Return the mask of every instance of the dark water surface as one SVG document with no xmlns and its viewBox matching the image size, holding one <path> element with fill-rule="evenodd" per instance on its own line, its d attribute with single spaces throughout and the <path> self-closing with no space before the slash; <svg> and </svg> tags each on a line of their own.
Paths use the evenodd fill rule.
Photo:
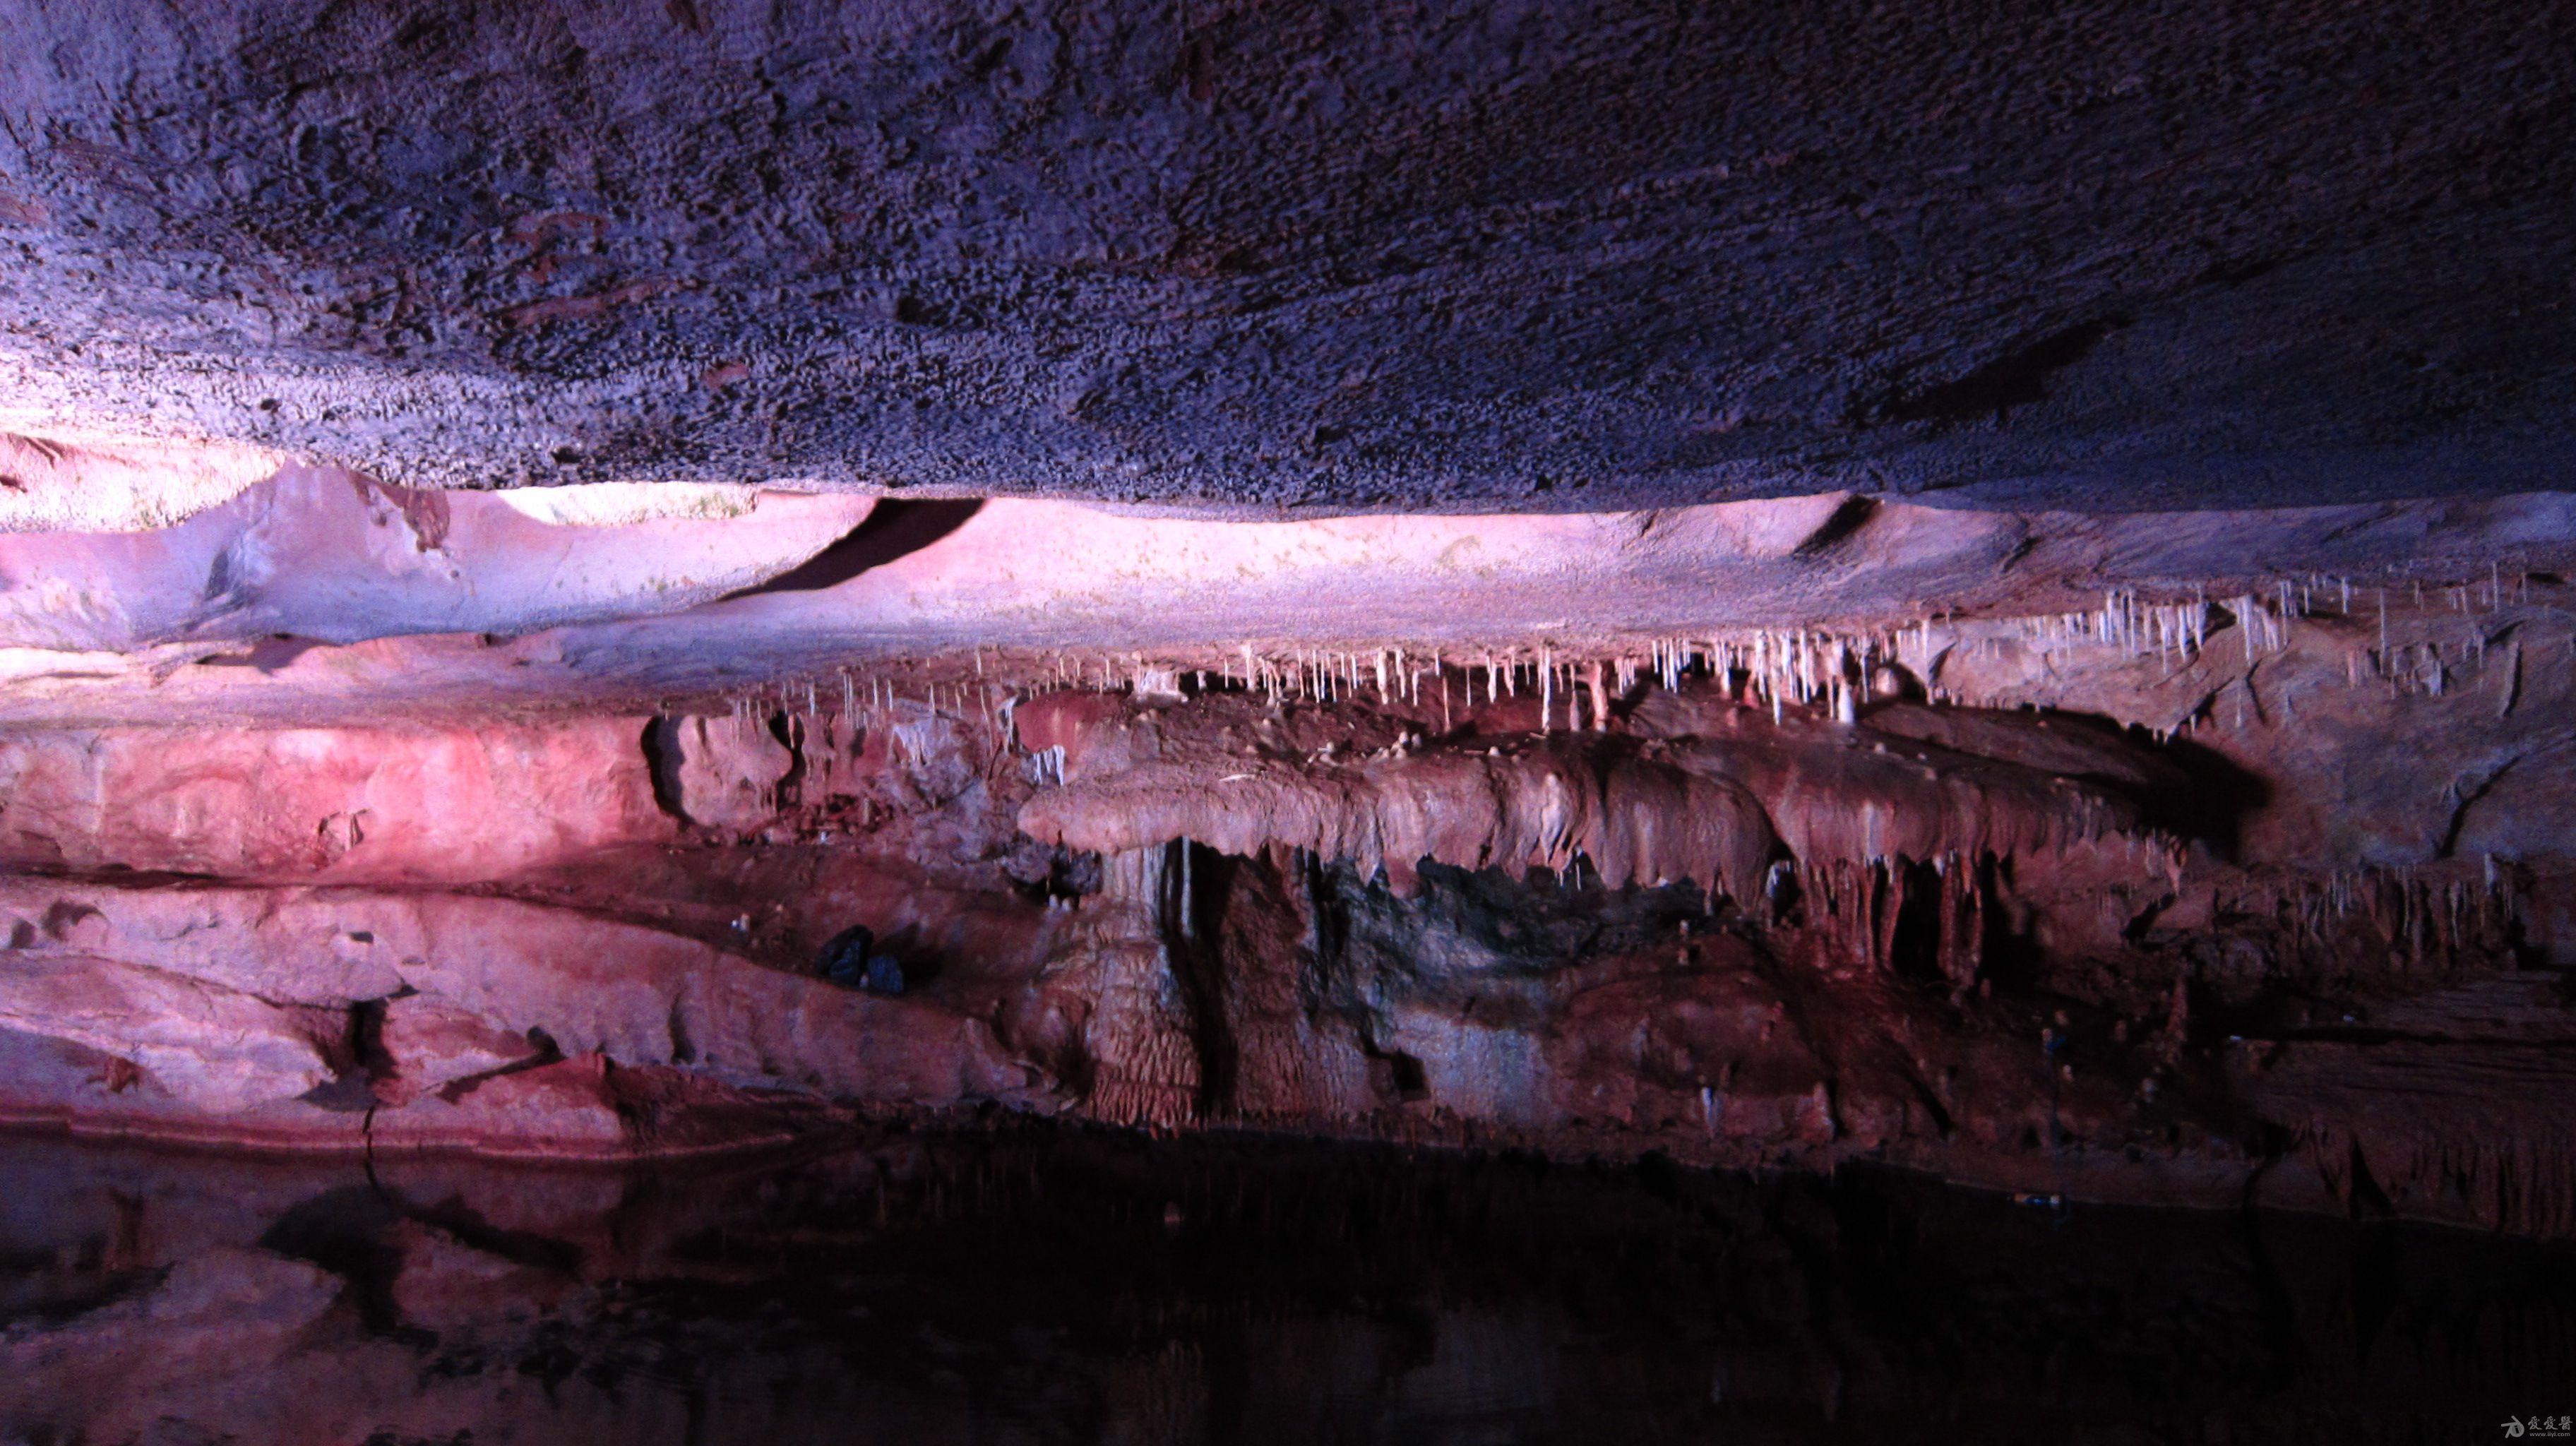
<svg viewBox="0 0 2576 1446">
<path fill-rule="evenodd" d="M 1889 1175 L 1767 1184 L 1655 1166 L 1609 1169 L 1216 1137 L 1175 1142 L 1034 1128 L 996 1135 L 890 1134 L 787 1160 L 622 1172 L 528 1169 L 459 1162 L 287 1163 L 0 1137 L 0 1442 L 1136 1443 L 2492 1441 L 2505 1418 L 2576 1413 L 2576 1251 L 2370 1223 L 2079 1207 L 2061 1215 Z"/>
</svg>

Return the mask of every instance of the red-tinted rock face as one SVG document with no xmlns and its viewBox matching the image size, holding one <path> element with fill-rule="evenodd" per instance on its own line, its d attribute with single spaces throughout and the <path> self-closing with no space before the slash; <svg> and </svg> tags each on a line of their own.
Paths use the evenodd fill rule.
<svg viewBox="0 0 2576 1446">
<path fill-rule="evenodd" d="M 1119 1052 L 1116 1111 L 1147 1118 L 1365 1119 L 1393 1133 L 1567 1143 L 1734 1161 L 1879 1156 L 2025 1188 L 2211 1200 L 2251 1176 L 2278 1203 L 2341 1198 L 2408 1214 L 2548 1234 L 2566 1230 L 2556 1092 L 2526 1040 L 2568 1038 L 2572 1016 L 2555 974 L 2531 971 L 2559 935 L 2562 842 L 2518 812 L 2534 844 L 2512 855 L 2467 856 L 2444 825 L 2468 792 L 2375 781 L 2398 716 L 2440 728 L 2408 762 L 2447 779 L 2548 752 L 2564 686 L 2479 640 L 2532 627 L 2492 593 L 2473 618 L 2400 606 L 2384 663 L 2336 605 L 2242 649 L 2235 628 L 2212 643 L 2046 642 L 2047 630 L 1903 643 L 1888 655 L 1938 694 L 2018 702 L 2078 696 L 2152 726 L 2125 732 L 2082 717 L 1897 701 L 1857 704 L 1847 725 L 1710 690 L 1554 680 L 1555 737 L 1534 738 L 1528 697 L 1444 676 L 1440 703 L 1251 706 L 1232 696 L 1121 712 L 1092 694 L 1033 699 L 1018 718 L 1045 781 L 1020 818 L 1037 837 L 1145 853 L 1119 869 L 1141 924 L 1090 923 L 1099 959 L 1129 959 L 1156 932 L 1171 963 L 1159 995 L 1119 965 L 1122 1034 L 1138 1041 L 1196 1039 L 1197 1059 L 1146 1071 L 1162 1092 L 1139 1095 L 1132 1060 L 1171 1059 L 1169 1043 Z M 1724 906 L 1694 889 L 1660 906 L 1627 840 L 1693 841 L 1672 878 L 1716 879 Z M 1562 856 L 1535 855 L 1495 809 L 1554 793 Z M 1533 889 L 1431 865 L 1556 864 L 1557 882 Z M 2438 695 L 2391 676 L 2439 646 L 2459 671 Z M 1748 837 L 1767 851 L 1758 889 L 1707 863 Z M 1724 779 L 1740 812 L 1697 806 L 1679 779 Z M 2429 842 L 2391 861 L 2356 841 L 2411 830 Z M 2159 718 L 2144 703 L 2170 680 L 2197 708 Z M 2045 646 L 2047 674 L 2000 672 Z M 2322 653 L 2351 664 L 2333 679 L 2301 660 Z M 2466 1012 L 2437 1002 L 2465 987 L 2487 1003 Z M 2242 719 L 2223 705 L 2254 677 Z M 1671 774 L 1636 789 L 1648 759 Z"/>
<path fill-rule="evenodd" d="M 71 953 L 19 953 L 0 972 L 0 1027 L 90 1046 L 135 1065 L 177 1101 L 215 1115 L 300 1095 L 331 1077 L 309 1020 L 250 994 L 152 969 Z"/>
<path fill-rule="evenodd" d="M 934 1108 L 969 1099 L 1017 1098 L 1032 1078 L 998 1052 L 986 1027 L 922 1000 L 877 997 L 770 969 L 691 938 L 576 911 L 483 896 L 257 888 L 114 888 L 14 881 L 1 908 L 20 942 L 0 955 L 0 1014 L 10 1028 L 120 1054 L 176 1100 L 215 1107 L 292 1100 L 337 1074 L 380 1077 L 376 1098 L 402 1106 L 442 1092 L 457 1104 L 513 1064 L 563 1053 L 599 1055 L 631 1065 L 678 1066 L 729 1084 Z"/>
<path fill-rule="evenodd" d="M 2001 607 L 2215 560 L 2226 529 L 2211 517 L 2066 521 L 1796 501 L 1633 518 L 1405 519 L 1240 526 L 1035 505 L 863 528 L 776 588 L 651 618 L 609 596 L 649 568 L 603 534 L 609 619 L 516 638 L 404 637 L 413 564 L 480 568 L 476 606 L 534 606 L 534 522 L 431 501 L 371 492 L 413 552 L 345 556 L 350 646 L 261 641 L 239 669 L 201 643 L 157 642 L 0 701 L 51 719 L 0 744 L 0 1113 L 100 1130 L 299 1148 L 608 1157 L 776 1141 L 870 1110 L 1022 1109 L 1163 1129 L 1226 1125 L 1815 1169 L 1864 1157 L 2052 1193 L 2369 1208 L 2554 1235 L 2571 1231 L 2555 1048 L 2576 1034 L 2559 975 L 2576 956 L 2576 870 L 2562 808 L 2571 678 L 2565 583 L 2537 569 L 2428 593 L 2314 578 L 2208 601 L 2175 588 L 2032 618 Z M 2426 510 L 2322 509 L 2260 524 L 2301 555 L 2386 560 L 2407 544 L 2576 550 L 2557 499 Z M 75 547 L 38 533 L 19 546 L 141 599 L 167 580 L 135 559 L 176 537 Z M 785 508 L 748 536 L 715 517 L 621 524 L 698 537 L 701 558 L 771 556 L 799 534 Z M 1312 631 L 1346 615 L 1431 631 L 1429 644 L 1219 643 L 1236 624 Z M 347 509 L 245 523 L 305 495 L 279 483 L 202 526 L 346 542 Z M 1033 654 L 1028 643 L 1126 628 L 1139 644 L 1118 656 Z M 774 680 L 860 640 L 925 656 Z M 1777 607 L 1884 619 L 1850 628 L 1744 625 Z M 1568 636 L 1549 625 L 1589 588 L 1607 620 Z M 1947 598 L 1963 615 L 1895 619 L 1906 594 Z M 166 721 L 101 727 L 88 699 Z M 596 686 L 627 706 L 574 708 Z"/>
<path fill-rule="evenodd" d="M 164 729 L 29 733 L 0 742 L 0 859 L 20 868 L 92 871 L 107 867 L 237 878 L 387 882 L 475 882 L 621 845 L 669 838 L 674 822 L 656 805 L 643 749 L 644 719 L 598 718 L 515 727 L 274 730 Z"/>
<path fill-rule="evenodd" d="M 2139 782 L 2155 770 L 2145 756 L 2124 757 L 2107 739 L 2096 756 L 2013 742 L 2017 729 L 1991 721 L 1969 738 L 2069 766 L 2055 773 L 1863 728 L 1836 728 L 1804 716 L 1794 728 L 1734 702 L 1650 713 L 1637 743 L 1582 736 L 1426 746 L 1421 731 L 1438 723 L 1405 715 L 1365 717 L 1347 734 L 1306 753 L 1251 699 L 1117 722 L 1097 720 L 1063 754 L 1064 787 L 1041 794 L 1021 816 L 1021 828 L 1041 841 L 1112 853 L 1192 838 L 1226 853 L 1248 855 L 1277 844 L 1352 862 L 1365 877 L 1384 868 L 1396 893 L 1409 895 L 1425 858 L 1457 868 L 1568 871 L 1580 856 L 1609 888 L 1693 881 L 1746 903 L 1759 898 L 1768 866 L 1780 852 L 1809 867 L 1986 855 L 2081 846 L 2109 836 L 2154 842 L 2134 802 L 2089 780 L 2094 771 Z M 1041 738 L 1068 730 L 1040 700 Z"/>
<path fill-rule="evenodd" d="M 2280 1204 L 2366 1199 L 2409 1214 L 2553 1234 L 2569 1230 L 2552 1056 L 2570 1013 L 2545 964 L 2564 904 L 2555 833 L 2511 810 L 2518 855 L 2463 857 L 2481 804 L 2550 752 L 2566 679 L 2490 643 L 2435 694 L 2403 662 L 2456 626 L 2408 603 L 2382 656 L 2326 677 L 2366 621 L 2314 615 L 2244 648 L 2228 633 L 2106 644 L 2021 628 L 1846 644 L 1758 639 L 1546 668 L 1335 659 L 1300 675 L 1166 673 L 1124 693 L 961 684 L 926 703 L 879 693 L 723 714 L 471 728 L 272 732 L 32 734 L 13 743 L 12 847 L 50 872 L 0 883 L 9 1112 L 105 1129 L 277 1144 L 598 1156 L 780 1139 L 845 1109 L 999 1103 L 1164 1128 L 1217 1123 L 1774 1164 L 1881 1158 L 1980 1181 L 2211 1201 L 2254 1180 Z M 2490 783 L 2434 796 L 2375 783 L 2379 744 L 2405 718 L 2439 724 L 2416 758 Z M 893 961 L 900 998 L 813 977 L 834 950 Z M 2046 688 L 2151 726 L 1989 708 Z M 200 875 L 163 881 L 104 872 L 110 862 Z M 2391 861 L 2373 839 L 2430 839 Z"/>
<path fill-rule="evenodd" d="M 477 1080 L 517 1065 L 539 1062 L 545 1052 L 526 1029 L 513 1030 L 483 1014 L 438 995 L 411 993 L 385 999 L 373 1042 L 385 1066 L 373 1092 L 380 1101 L 399 1106 L 423 1094 L 434 1093 L 460 1081 Z"/>
<path fill-rule="evenodd" d="M 656 721 L 651 742 L 657 757 L 657 783 L 666 799 L 690 822 L 706 827 L 753 829 L 776 815 L 779 805 L 777 787 L 795 767 L 795 755 L 769 734 L 767 719 L 743 715 L 727 719 L 683 718 Z"/>
<path fill-rule="evenodd" d="M 2563 18 L 2537 6 L 2084 7 L 2042 22 L 1989 7 L 1521 6 L 1493 24 L 1407 7 L 1068 7 L 1061 17 L 927 0 L 856 6 L 191 4 L 14 6 L 0 63 L 0 1112 L 84 1127 L 294 1147 L 616 1157 L 782 1138 L 866 1111 L 1032 1110 L 1161 1129 L 1233 1126 L 1818 1170 L 1869 1158 L 1990 1182 L 2161 1198 L 2262 1198 L 2576 1235 L 2566 1053 L 2576 1025 L 2576 492 L 2576 335 L 2563 316 L 2576 115 Z"/>
</svg>

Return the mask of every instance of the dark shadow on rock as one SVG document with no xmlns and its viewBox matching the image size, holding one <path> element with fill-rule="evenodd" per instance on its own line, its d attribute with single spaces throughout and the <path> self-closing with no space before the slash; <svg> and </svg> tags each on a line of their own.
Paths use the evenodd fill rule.
<svg viewBox="0 0 2576 1446">
<path fill-rule="evenodd" d="M 2122 792 L 2139 805 L 2141 822 L 2164 833 L 2204 844 L 2222 857 L 2235 858 L 2243 821 L 2269 801 L 2271 789 L 2264 779 L 2220 753 L 2181 733 L 2159 742 L 2136 728 L 2102 714 L 2049 709 L 2042 716 L 2059 728 L 2084 730 L 2102 739 L 2118 741 L 2145 752 L 2162 765 L 2157 782 L 2142 791 L 2136 784 L 2112 774 L 2082 773 L 2072 775 Z"/>
<path fill-rule="evenodd" d="M 2146 801 L 2145 820 L 2152 825 L 2185 838 L 2203 841 L 2223 858 L 2237 858 L 2242 823 L 2269 800 L 2270 788 L 2266 781 L 2220 753 L 2186 737 L 2175 737 L 2162 746 L 2162 755 L 2190 776 L 2190 787 Z"/>
<path fill-rule="evenodd" d="M 983 498 L 915 501 L 880 500 L 858 527 L 798 566 L 766 582 L 729 594 L 729 599 L 773 593 L 816 591 L 836 586 L 874 568 L 931 545 L 953 533 L 981 509 Z"/>
<path fill-rule="evenodd" d="M 281 1213 L 256 1243 L 263 1249 L 310 1263 L 345 1279 L 347 1293 L 368 1330 L 380 1333 L 392 1332 L 400 1322 L 392 1287 L 401 1269 L 403 1252 L 389 1234 L 406 1213 L 396 1199 L 367 1185 L 349 1185 L 326 1190 Z"/>
<path fill-rule="evenodd" d="M 1953 380 L 1891 398 L 1883 404 L 1884 419 L 1899 422 L 1930 422 L 1941 425 L 1989 420 L 2001 421 L 2012 408 L 2046 400 L 2045 385 L 2053 375 L 2082 361 L 2105 338 L 2131 322 L 2129 315 L 2114 313 L 2065 328 L 2020 347 Z"/>
<path fill-rule="evenodd" d="M 1796 546 L 1795 555 L 1801 558 L 1811 558 L 1823 555 L 1861 530 L 1876 516 L 1880 508 L 1878 499 L 1858 494 L 1845 498 L 1815 531 Z"/>
<path fill-rule="evenodd" d="M 687 817 L 681 802 L 682 791 L 679 779 L 682 752 L 677 735 L 680 719 L 658 716 L 646 724 L 641 734 L 641 743 L 656 804 L 669 817 L 686 823 Z"/>
<path fill-rule="evenodd" d="M 202 667 L 251 667 L 265 676 L 279 672 L 310 650 L 328 645 L 322 640 L 278 633 L 255 643 L 247 653 L 212 656 L 197 660 Z"/>
</svg>

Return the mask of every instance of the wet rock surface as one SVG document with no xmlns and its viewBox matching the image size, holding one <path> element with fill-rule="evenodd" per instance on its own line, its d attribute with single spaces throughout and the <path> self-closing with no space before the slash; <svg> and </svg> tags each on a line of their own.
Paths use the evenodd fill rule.
<svg viewBox="0 0 2576 1446">
<path fill-rule="evenodd" d="M 2560 1385 L 2575 1339 L 2576 1264 L 2565 1251 L 2442 1232 L 2291 1217 L 2029 1206 L 1858 1171 L 1834 1181 L 1760 1181 L 1672 1167 L 1552 1165 L 1527 1156 L 1444 1157 L 1240 1138 L 1158 1143 L 1089 1131 L 861 1136 L 784 1159 L 633 1174 L 391 1160 L 370 1171 L 0 1138 L 0 1429 L 20 1439 L 86 1441 L 580 1439 L 725 1443 L 843 1439 L 860 1427 L 925 1441 L 1116 1442 L 1897 1440 L 2412 1441 L 2480 1438 Z"/>
</svg>

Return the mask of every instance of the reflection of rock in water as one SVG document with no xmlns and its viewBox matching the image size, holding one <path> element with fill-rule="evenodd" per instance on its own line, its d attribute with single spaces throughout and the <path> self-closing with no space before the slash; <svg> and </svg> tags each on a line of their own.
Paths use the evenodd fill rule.
<svg viewBox="0 0 2576 1446">
<path fill-rule="evenodd" d="M 2156 1439 L 2421 1440 L 2559 1385 L 2576 1341 L 2576 1257 L 2560 1248 L 2310 1219 L 2081 1209 L 2062 1217 L 1884 1175 L 1772 1185 L 1648 1164 L 1621 1170 L 1205 1138 L 1153 1146 L 1127 1137 L 1035 1130 L 992 1137 L 892 1136 L 791 1160 L 680 1172 L 515 1171 L 427 1160 L 363 1167 L 213 1159 L 30 1140 L 0 1146 L 0 1440 L 751 1440 L 1120 1441 L 1959 1439 L 1958 1432 L 2056 1440 L 2119 1427 Z"/>
</svg>

